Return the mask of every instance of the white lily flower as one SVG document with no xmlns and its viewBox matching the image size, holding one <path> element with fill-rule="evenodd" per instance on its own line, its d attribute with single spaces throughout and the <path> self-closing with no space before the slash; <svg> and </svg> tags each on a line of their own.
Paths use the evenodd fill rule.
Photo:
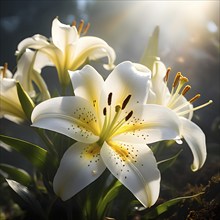
<svg viewBox="0 0 220 220">
<path fill-rule="evenodd" d="M 105 81 L 103 79 L 93 67 L 87 65 L 80 71 L 70 72 L 70 76 L 76 96 L 68 97 L 59 97 L 51 99 L 41 103 L 33 110 L 32 117 L 33 126 L 51 130 L 66 135 L 78 141 L 70 147 L 64 154 L 57 172 L 54 179 L 53 185 L 55 193 L 63 199 L 61 200 L 66 200 L 70 198 L 99 177 L 107 167 L 114 176 L 131 191 L 138 200 L 146 207 L 152 206 L 158 198 L 160 186 L 160 173 L 157 167 L 157 163 L 151 149 L 146 145 L 158 141 L 172 139 L 179 135 L 178 124 L 178 117 L 170 110 L 158 105 L 147 105 L 146 103 L 149 81 L 151 73 L 149 69 L 142 65 L 132 63 L 127 61 L 120 64 L 112 71 Z"/>
<path fill-rule="evenodd" d="M 7 63 L 4 67 L 0 65 L 0 118 L 4 117 L 16 123 L 20 123 L 24 121 L 26 118 L 25 114 L 20 103 L 17 92 L 16 84 L 16 80 L 12 78 L 12 74 L 7 68 Z"/>
<path fill-rule="evenodd" d="M 102 58 L 107 56 L 109 64 L 104 66 L 110 69 L 114 67 L 115 53 L 113 49 L 103 40 L 97 37 L 87 36 L 81 36 L 79 35 L 86 33 L 89 26 L 88 25 L 83 29 L 84 24 L 82 20 L 77 30 L 75 24 L 71 26 L 63 24 L 56 17 L 52 24 L 52 36 L 51 40 L 48 39 L 41 35 L 34 35 L 33 37 L 24 39 L 18 46 L 17 56 L 19 55 L 27 48 L 38 50 L 35 63 L 37 65 L 43 61 L 46 55 L 56 68 L 58 72 L 59 79 L 62 85 L 66 86 L 69 82 L 69 77 L 68 70 L 75 70 L 79 68 L 87 59 L 94 60 Z M 50 61 L 49 63 L 45 65 L 51 65 Z"/>
<path fill-rule="evenodd" d="M 42 96 L 42 100 L 50 99 L 50 95 L 47 86 L 40 73 L 41 73 L 41 69 L 44 65 L 43 66 L 43 62 L 37 64 L 41 64 L 41 66 L 36 66 L 35 64 L 35 70 L 33 66 L 35 61 L 36 56 L 36 52 L 33 51 L 29 49 L 26 49 L 22 54 L 19 60 L 18 61 L 17 67 L 17 71 L 15 72 L 14 79 L 18 81 L 22 85 L 24 89 L 32 98 L 36 96 L 36 93 L 34 88 L 33 83 L 37 86 Z M 48 60 L 49 59 L 45 59 L 44 62 Z"/>
<path fill-rule="evenodd" d="M 206 151 L 206 145 L 205 136 L 203 132 L 196 124 L 191 121 L 194 111 L 204 107 L 208 105 L 213 102 L 211 100 L 204 104 L 196 107 L 193 107 L 192 103 L 201 96 L 198 94 L 188 101 L 184 96 L 189 91 L 191 87 L 188 85 L 184 86 L 189 80 L 180 73 L 177 73 L 175 78 L 173 82 L 171 92 L 167 85 L 170 69 L 166 69 L 165 65 L 159 61 L 155 61 L 153 68 L 151 86 L 147 102 L 148 104 L 152 104 L 152 103 L 164 106 L 170 109 L 177 114 L 180 120 L 180 130 L 181 134 L 180 138 L 184 138 L 188 144 L 193 154 L 194 159 L 191 168 L 194 172 L 195 171 L 202 167 L 206 159 L 207 152 Z"/>
</svg>

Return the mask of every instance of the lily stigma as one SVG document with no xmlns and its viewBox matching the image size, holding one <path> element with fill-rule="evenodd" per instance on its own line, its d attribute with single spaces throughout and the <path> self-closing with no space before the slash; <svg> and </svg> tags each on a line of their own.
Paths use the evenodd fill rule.
<svg viewBox="0 0 220 220">
<path fill-rule="evenodd" d="M 146 104 L 147 97 L 151 73 L 149 69 L 142 65 L 133 63 L 126 61 L 116 66 L 104 82 L 101 75 L 92 67 L 87 65 L 78 71 L 69 71 L 71 81 L 73 85 L 75 96 L 69 96 L 53 98 L 45 101 L 36 106 L 32 114 L 32 118 L 33 126 L 51 130 L 68 136 L 78 141 L 68 148 L 61 160 L 60 165 L 54 178 L 53 185 L 55 193 L 63 200 L 69 199 L 100 176 L 106 168 L 126 187 L 130 190 L 137 199 L 146 207 L 152 206 L 156 201 L 159 195 L 160 183 L 160 173 L 158 169 L 156 160 L 148 144 L 163 140 L 170 140 L 176 138 L 179 134 L 179 118 L 169 109 L 159 105 L 150 104 Z"/>
</svg>

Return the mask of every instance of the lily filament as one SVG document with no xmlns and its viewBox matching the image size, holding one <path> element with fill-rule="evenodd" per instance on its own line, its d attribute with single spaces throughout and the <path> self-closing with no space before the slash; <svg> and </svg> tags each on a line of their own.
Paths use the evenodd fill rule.
<svg viewBox="0 0 220 220">
<path fill-rule="evenodd" d="M 128 95 L 124 100 L 121 106 L 120 105 L 116 105 L 115 108 L 115 114 L 112 120 L 111 114 L 112 108 L 111 110 L 112 97 L 112 93 L 109 93 L 107 102 L 109 107 L 108 108 L 104 107 L 103 111 L 103 115 L 105 116 L 104 122 L 98 143 L 101 146 L 105 140 L 109 138 L 127 121 L 132 117 L 133 113 L 133 111 L 131 111 L 124 117 L 119 121 L 118 120 L 122 111 L 123 111 L 129 102 L 131 95 Z"/>
<path fill-rule="evenodd" d="M 185 84 L 189 81 L 187 77 L 183 76 L 179 71 L 176 75 L 172 84 L 172 88 L 169 101 L 168 100 L 167 107 L 168 107 L 175 111 L 179 116 L 182 116 L 188 114 L 204 107 L 212 103 L 213 101 L 211 100 L 201 105 L 187 109 L 188 110 L 182 109 L 184 108 L 188 106 L 188 107 L 199 98 L 200 98 L 201 94 L 197 94 L 190 99 L 180 105 L 176 106 L 174 105 L 182 98 L 180 97 L 185 97 L 185 95 L 191 88 L 191 86 Z M 170 75 L 171 68 L 168 68 L 166 74 L 164 78 L 164 82 L 167 84 L 169 77 L 169 73 Z"/>
</svg>

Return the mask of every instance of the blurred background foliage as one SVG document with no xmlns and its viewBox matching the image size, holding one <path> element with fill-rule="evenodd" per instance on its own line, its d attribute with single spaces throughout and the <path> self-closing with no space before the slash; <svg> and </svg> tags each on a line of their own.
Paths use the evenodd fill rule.
<svg viewBox="0 0 220 220">
<path fill-rule="evenodd" d="M 193 173 L 189 169 L 192 157 L 187 146 L 182 145 L 183 151 L 171 169 L 161 175 L 165 182 L 160 191 L 168 193 L 162 199 L 171 199 L 173 195 L 183 196 L 191 192 L 196 193 L 202 189 L 209 190 L 210 185 L 216 183 L 219 187 L 220 157 L 220 55 L 219 38 L 220 4 L 218 0 L 214 1 L 112 1 L 103 0 L 77 1 L 64 0 L 60 1 L 28 0 L 24 1 L 18 0 L 0 0 L 0 66 L 7 62 L 11 71 L 15 70 L 16 66 L 15 51 L 19 42 L 25 38 L 36 34 L 40 34 L 51 37 L 51 22 L 57 15 L 62 23 L 70 24 L 75 19 L 78 23 L 82 18 L 86 23 L 90 22 L 91 26 L 87 34 L 102 38 L 115 50 L 117 55 L 116 64 L 126 60 L 134 62 L 139 62 L 143 54 L 150 36 L 156 26 L 160 26 L 159 43 L 159 56 L 166 66 L 172 68 L 171 77 L 180 71 L 189 78 L 192 88 L 188 95 L 189 98 L 200 92 L 201 97 L 194 105 L 201 104 L 212 98 L 213 104 L 195 113 L 193 120 L 200 126 L 206 135 L 208 156 L 206 163 L 200 171 Z M 30 131 L 26 125 L 19 126 L 4 119 L 0 119 L 0 133 L 29 141 L 40 145 L 38 137 Z M 12 154 L 0 147 L 0 162 L 18 166 L 31 173 L 32 167 L 23 157 L 16 153 Z M 48 67 L 43 70 L 42 74 L 49 86 L 50 92 L 57 88 L 58 83 L 55 69 Z M 92 63 L 96 69 L 106 77 L 108 73 L 100 63 Z M 201 208 L 212 203 L 206 199 L 199 203 Z M 196 214 L 188 210 L 188 219 L 203 219 L 194 217 Z M 172 192 L 168 192 L 167 187 L 171 185 L 175 187 Z M 219 191 L 214 191 L 215 196 L 219 199 Z M 173 152 L 178 152 L 180 148 L 178 145 Z M 171 148 L 170 155 L 173 153 Z"/>
</svg>

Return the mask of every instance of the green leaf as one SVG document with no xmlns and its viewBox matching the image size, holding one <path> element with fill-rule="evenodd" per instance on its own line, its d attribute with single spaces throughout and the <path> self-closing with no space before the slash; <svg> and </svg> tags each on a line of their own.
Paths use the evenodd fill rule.
<svg viewBox="0 0 220 220">
<path fill-rule="evenodd" d="M 31 177 L 25 170 L 18 168 L 15 167 L 10 165 L 1 163 L 0 166 L 0 170 L 3 171 L 2 174 L 6 179 L 11 179 L 16 181 L 22 184 L 23 185 L 27 186 L 29 185 L 31 181 Z"/>
<path fill-rule="evenodd" d="M 0 135 L 0 141 L 1 141 L 10 146 L 15 150 L 20 153 L 24 156 L 36 167 L 40 169 L 42 169 L 44 166 L 46 162 L 47 156 L 47 151 L 44 149 L 34 144 L 18 139 L 2 135 Z"/>
<path fill-rule="evenodd" d="M 167 159 L 160 161 L 156 164 L 158 164 L 158 167 L 161 173 L 163 172 L 174 164 L 177 158 L 180 154 L 182 152 L 182 148 L 180 151 L 173 156 Z"/>
<path fill-rule="evenodd" d="M 184 199 L 188 199 L 196 197 L 204 193 L 205 192 L 202 192 L 191 196 L 177 197 L 179 198 L 172 199 L 163 203 L 163 204 L 158 205 L 156 208 L 151 211 L 150 211 L 143 216 L 143 220 L 148 220 L 157 218 L 158 216 L 166 212 L 167 211 L 173 206 L 180 202 L 186 200 Z"/>
<path fill-rule="evenodd" d="M 99 218 L 101 219 L 100 217 L 104 218 L 103 217 L 105 216 L 103 216 L 108 204 L 118 195 L 120 188 L 122 185 L 122 183 L 121 182 L 117 180 L 113 185 L 114 186 L 110 186 L 106 194 L 101 198 L 100 199 L 97 206 L 97 213 Z"/>
<path fill-rule="evenodd" d="M 39 202 L 35 197 L 33 193 L 26 187 L 19 183 L 13 180 L 7 179 L 6 180 L 8 184 L 19 197 L 27 204 L 29 209 L 30 209 L 32 213 L 35 213 L 35 215 L 40 217 L 40 219 L 46 219 L 42 207 L 41 207 Z"/>
<path fill-rule="evenodd" d="M 146 48 L 142 57 L 140 61 L 140 63 L 146 66 L 152 71 L 153 67 L 153 63 L 158 60 L 160 60 L 158 56 L 158 52 L 159 38 L 159 26 L 156 26 L 151 37 L 150 37 Z"/>
<path fill-rule="evenodd" d="M 23 110 L 25 112 L 26 116 L 30 121 L 31 119 L 31 114 L 35 106 L 34 102 L 32 100 L 27 93 L 20 84 L 19 82 L 16 82 L 18 96 Z"/>
</svg>

